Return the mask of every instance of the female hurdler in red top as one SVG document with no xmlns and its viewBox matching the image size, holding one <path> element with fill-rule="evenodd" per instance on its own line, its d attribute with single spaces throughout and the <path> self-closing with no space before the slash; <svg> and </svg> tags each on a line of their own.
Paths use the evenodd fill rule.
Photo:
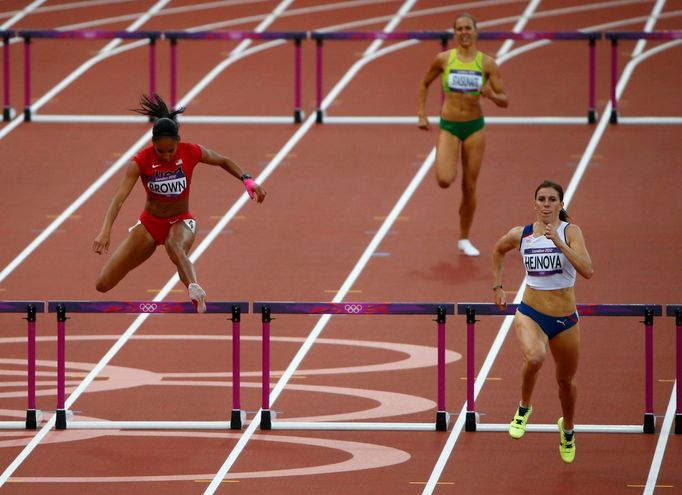
<svg viewBox="0 0 682 495">
<path fill-rule="evenodd" d="M 188 289 L 189 297 L 195 303 L 198 312 L 206 312 L 205 298 L 206 293 L 197 282 L 195 269 L 188 255 L 196 236 L 196 222 L 189 211 L 189 193 L 193 170 L 199 162 L 220 167 L 243 182 L 250 197 L 260 203 L 265 199 L 266 191 L 259 185 L 232 160 L 200 145 L 180 141 L 176 116 L 183 112 L 184 108 L 170 112 L 162 99 L 157 94 L 149 96 L 144 95 L 136 112 L 156 119 L 152 131 L 152 144 L 138 153 L 129 164 L 124 179 L 116 191 L 106 212 L 102 228 L 93 243 L 93 250 L 99 254 L 109 249 L 111 228 L 122 206 L 139 178 L 144 186 L 147 196 L 145 207 L 136 225 L 129 230 L 129 235 L 114 251 L 97 276 L 96 289 L 101 292 L 106 292 L 116 286 L 130 270 L 138 266 L 150 257 L 158 245 L 164 245 L 171 261 L 176 265 L 179 277 Z"/>
</svg>

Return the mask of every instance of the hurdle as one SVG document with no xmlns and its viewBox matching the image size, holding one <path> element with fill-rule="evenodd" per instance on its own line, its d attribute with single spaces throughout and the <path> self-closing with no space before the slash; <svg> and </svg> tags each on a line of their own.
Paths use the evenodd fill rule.
<svg viewBox="0 0 682 495">
<path fill-rule="evenodd" d="M 161 37 L 161 32 L 142 32 L 91 30 L 76 30 L 70 31 L 48 30 L 20 30 L 15 34 L 23 39 L 24 43 L 24 120 L 28 122 L 33 120 L 31 105 L 31 45 L 33 39 L 83 39 L 87 40 L 108 39 L 149 39 L 149 52 L 150 68 L 149 81 L 150 93 L 156 93 L 155 61 L 156 57 L 156 40 Z M 48 121 L 82 121 L 84 118 L 60 116 L 42 116 L 41 120 Z M 130 117 L 135 120 L 125 119 L 123 121 L 140 121 L 139 117 Z"/>
<path fill-rule="evenodd" d="M 670 31 L 632 32 L 608 32 L 604 33 L 605 38 L 610 40 L 611 44 L 611 83 L 610 88 L 611 110 L 609 121 L 612 125 L 619 123 L 618 108 L 616 93 L 618 78 L 618 46 L 619 40 L 682 40 L 682 30 L 672 30 Z M 680 123 L 678 119 L 674 119 L 674 123 Z"/>
<path fill-rule="evenodd" d="M 653 326 L 654 316 L 662 316 L 662 305 L 626 304 L 578 304 L 577 309 L 581 317 L 586 316 L 611 316 L 644 317 L 645 333 L 645 407 L 643 425 L 575 425 L 575 432 L 604 433 L 655 433 L 655 419 L 653 409 Z M 479 415 L 475 409 L 474 387 L 475 377 L 474 367 L 475 351 L 475 331 L 476 315 L 490 315 L 509 316 L 515 314 L 518 304 L 508 304 L 505 310 L 500 309 L 493 303 L 458 303 L 457 308 L 457 313 L 466 315 L 467 333 L 467 408 L 465 426 L 465 431 L 473 432 L 478 431 L 507 432 L 510 424 L 489 424 L 481 423 Z M 557 432 L 557 424 L 528 424 L 525 431 L 546 432 Z"/>
<path fill-rule="evenodd" d="M 338 303 L 326 302 L 253 302 L 253 313 L 260 312 L 262 321 L 262 403 L 260 429 L 265 430 L 281 429 L 298 430 L 384 430 L 421 431 L 447 431 L 449 417 L 445 405 L 445 340 L 446 314 L 454 315 L 454 303 L 399 303 L 343 302 Z M 310 422 L 276 421 L 276 414 L 270 408 L 270 327 L 273 314 L 343 315 L 430 315 L 436 317 L 438 338 L 437 356 L 437 409 L 435 423 L 396 422 L 390 423 L 368 422 Z"/>
<path fill-rule="evenodd" d="M 436 40 L 440 41 L 442 49 L 446 50 L 448 40 L 453 39 L 454 34 L 450 31 L 386 32 L 321 32 L 315 31 L 310 33 L 310 38 L 316 41 L 316 122 L 377 124 L 416 124 L 416 117 L 383 117 L 379 118 L 365 117 L 325 117 L 322 107 L 323 45 L 325 40 L 358 41 L 371 41 L 378 40 L 397 41 L 416 40 L 420 41 L 429 40 Z M 596 41 L 601 40 L 604 34 L 600 32 L 529 32 L 483 31 L 478 34 L 478 40 L 496 40 L 537 41 L 541 40 L 558 41 L 588 41 L 588 101 L 587 122 L 591 124 L 595 123 L 597 118 L 596 107 Z M 539 117 L 541 123 L 581 123 L 584 119 L 564 118 L 555 118 Z M 509 123 L 527 123 L 529 118 L 516 119 L 512 117 L 485 119 L 490 122 Z"/>
<path fill-rule="evenodd" d="M 197 313 L 192 302 L 138 301 L 75 301 L 48 301 L 48 312 L 57 314 L 57 403 L 55 428 L 60 430 L 68 429 L 226 429 L 241 430 L 246 415 L 240 406 L 240 327 L 241 315 L 249 312 L 249 302 L 236 302 L 218 301 L 206 303 L 207 308 L 206 313 L 231 314 L 232 328 L 232 375 L 233 379 L 232 396 L 233 405 L 230 422 L 222 421 L 69 421 L 67 426 L 67 419 L 73 412 L 65 410 L 66 356 L 66 322 L 68 313 L 141 313 L 162 314 Z"/>
<path fill-rule="evenodd" d="M 682 305 L 672 305 L 670 304 L 666 306 L 666 315 L 669 317 L 675 316 L 676 334 L 676 401 L 675 424 L 675 434 L 682 434 Z"/>
<path fill-rule="evenodd" d="M 37 312 L 44 312 L 45 307 L 45 303 L 41 301 L 0 301 L 0 313 L 25 313 L 27 322 L 27 402 L 26 419 L 24 422 L 16 421 L 4 421 L 0 422 L 0 429 L 36 429 L 41 420 L 42 412 L 36 409 L 36 316 Z"/>
<path fill-rule="evenodd" d="M 235 31 L 211 31 L 191 32 L 184 31 L 180 32 L 164 32 L 164 38 L 170 40 L 171 47 L 170 56 L 171 79 L 170 84 L 170 106 L 175 107 L 177 100 L 177 85 L 176 81 L 177 65 L 177 40 L 217 40 L 240 41 L 248 39 L 253 40 L 292 40 L 294 44 L 294 111 L 293 118 L 295 123 L 301 123 L 303 119 L 301 100 L 301 42 L 309 37 L 307 32 L 275 32 Z M 259 118 L 253 117 L 194 117 L 186 116 L 181 119 L 188 122 L 202 123 L 206 122 L 211 123 L 274 123 L 291 122 L 289 118 L 273 116 Z"/>
<path fill-rule="evenodd" d="M 9 30 L 2 30 L 0 33 L 0 37 L 2 37 L 3 45 L 3 121 L 9 121 L 12 117 L 12 109 L 10 105 L 10 50 L 9 52 L 10 38 L 15 37 L 15 31 Z"/>
</svg>

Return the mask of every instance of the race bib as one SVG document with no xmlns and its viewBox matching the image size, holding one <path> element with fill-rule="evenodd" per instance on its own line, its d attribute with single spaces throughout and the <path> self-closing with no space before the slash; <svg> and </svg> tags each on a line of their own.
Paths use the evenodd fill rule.
<svg viewBox="0 0 682 495">
<path fill-rule="evenodd" d="M 448 76 L 448 86 L 451 91 L 465 93 L 478 92 L 482 85 L 483 77 L 480 72 L 471 70 L 451 70 Z"/>
</svg>

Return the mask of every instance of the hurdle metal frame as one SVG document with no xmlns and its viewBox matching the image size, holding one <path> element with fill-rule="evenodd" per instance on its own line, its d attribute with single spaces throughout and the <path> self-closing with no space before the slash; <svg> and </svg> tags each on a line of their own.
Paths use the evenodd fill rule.
<svg viewBox="0 0 682 495">
<path fill-rule="evenodd" d="M 161 33 L 156 31 L 135 32 L 123 31 L 89 30 L 62 31 L 56 30 L 20 30 L 15 33 L 24 40 L 24 120 L 30 122 L 33 118 L 31 107 L 31 45 L 33 39 L 84 39 L 88 40 L 103 39 L 149 39 L 149 83 L 150 93 L 156 93 L 156 40 L 161 38 Z M 139 121 L 139 117 L 132 117 Z"/>
<path fill-rule="evenodd" d="M 636 32 L 605 32 L 603 36 L 611 42 L 611 86 L 610 90 L 611 106 L 611 112 L 609 120 L 610 124 L 615 124 L 619 123 L 617 98 L 616 97 L 616 92 L 618 81 L 618 46 L 619 40 L 678 40 L 682 39 L 682 30 L 672 30 L 668 31 Z"/>
<path fill-rule="evenodd" d="M 37 312 L 44 312 L 45 304 L 43 301 L 0 301 L 0 313 L 25 313 L 27 322 L 27 402 L 26 419 L 24 422 L 18 421 L 0 421 L 0 429 L 36 429 L 41 420 L 42 415 L 42 411 L 36 409 L 36 328 Z"/>
<path fill-rule="evenodd" d="M 262 321 L 262 403 L 260 429 L 265 430 L 281 429 L 298 430 L 391 430 L 414 431 L 447 431 L 449 419 L 445 404 L 445 342 L 446 314 L 454 315 L 455 303 L 398 303 L 364 302 L 261 302 L 253 302 L 253 313 L 260 312 Z M 438 337 L 437 364 L 437 372 L 438 390 L 436 419 L 434 423 L 398 422 L 387 423 L 373 422 L 331 422 L 325 421 L 311 422 L 275 421 L 277 415 L 270 408 L 270 325 L 273 314 L 343 315 L 430 315 L 436 317 Z"/>
<path fill-rule="evenodd" d="M 670 304 L 666 306 L 666 316 L 671 317 L 675 316 L 676 334 L 676 399 L 675 422 L 674 434 L 682 434 L 682 304 L 678 305 Z"/>
<path fill-rule="evenodd" d="M 449 40 L 453 39 L 454 35 L 452 31 L 383 32 L 322 32 L 314 31 L 308 36 L 316 42 L 316 122 L 382 124 L 389 123 L 416 124 L 416 117 L 373 118 L 367 117 L 325 117 L 322 107 L 323 45 L 325 40 L 355 41 L 360 40 L 368 41 L 381 40 L 394 41 L 403 40 L 440 40 L 442 50 L 446 49 Z M 602 32 L 503 32 L 483 31 L 478 34 L 478 40 L 502 40 L 535 41 L 539 40 L 570 41 L 589 40 L 589 55 L 588 68 L 589 72 L 588 89 L 588 103 L 587 122 L 591 124 L 595 123 L 597 119 L 596 106 L 596 41 L 602 40 Z M 505 122 L 510 120 L 501 118 L 491 118 L 485 120 Z M 559 119 L 558 123 L 565 123 L 573 119 Z"/>
<path fill-rule="evenodd" d="M 65 409 L 66 323 L 68 313 L 134 313 L 138 314 L 149 313 L 155 314 L 196 313 L 194 305 L 190 302 L 135 301 L 48 301 L 48 313 L 57 313 L 57 403 L 55 428 L 60 430 L 68 429 L 226 429 L 241 430 L 245 420 L 245 412 L 241 410 L 240 401 L 240 328 L 241 314 L 249 313 L 249 303 L 241 301 L 235 302 L 219 301 L 206 303 L 207 308 L 206 313 L 231 314 L 232 328 L 232 393 L 233 405 L 230 421 L 101 421 L 66 421 L 71 412 Z"/>
<path fill-rule="evenodd" d="M 642 425 L 575 425 L 575 432 L 603 433 L 655 433 L 655 418 L 653 410 L 653 328 L 654 316 L 663 316 L 662 305 L 630 304 L 578 304 L 577 309 L 581 317 L 586 316 L 611 316 L 642 317 L 645 328 L 645 411 Z M 466 315 L 467 333 L 467 408 L 465 426 L 465 431 L 471 432 L 478 431 L 507 432 L 510 424 L 481 423 L 479 415 L 475 409 L 474 387 L 475 377 L 475 329 L 476 315 L 487 315 L 510 316 L 515 314 L 518 304 L 508 304 L 505 310 L 499 309 L 494 303 L 458 303 L 457 308 L 457 313 Z M 557 424 L 529 424 L 525 430 L 531 432 L 557 432 Z"/>
<path fill-rule="evenodd" d="M 172 107 L 176 106 L 177 99 L 176 95 L 177 51 L 177 40 L 219 40 L 240 41 L 248 39 L 253 40 L 290 40 L 294 42 L 294 104 L 293 123 L 302 123 L 304 115 L 302 111 L 301 96 L 301 73 L 302 69 L 301 42 L 307 38 L 307 32 L 279 32 L 229 31 L 213 31 L 191 32 L 184 31 L 180 32 L 166 32 L 162 35 L 171 42 L 170 59 L 171 78 L 170 85 L 170 102 Z M 260 118 L 250 117 L 189 117 L 185 116 L 180 119 L 187 122 L 260 123 L 291 122 L 291 119 L 274 116 L 269 116 Z"/>
</svg>

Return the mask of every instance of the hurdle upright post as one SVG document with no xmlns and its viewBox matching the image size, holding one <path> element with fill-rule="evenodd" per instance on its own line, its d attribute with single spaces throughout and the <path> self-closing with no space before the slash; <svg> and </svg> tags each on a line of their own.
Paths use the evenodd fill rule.
<svg viewBox="0 0 682 495">
<path fill-rule="evenodd" d="M 298 35 L 294 38 L 295 52 L 295 80 L 294 97 L 295 101 L 294 118 L 294 123 L 302 123 L 303 119 L 302 106 L 301 100 L 302 100 L 301 94 L 302 78 L 301 74 L 302 70 L 302 58 L 301 54 L 302 36 Z"/>
<path fill-rule="evenodd" d="M 154 34 L 149 34 L 149 67 L 150 71 L 149 76 L 149 95 L 156 93 L 156 40 L 157 36 Z"/>
<path fill-rule="evenodd" d="M 65 306 L 61 304 L 57 306 L 57 362 L 57 400 L 56 421 L 55 425 L 56 429 L 62 430 L 67 428 L 66 421 L 65 398 L 65 332 L 65 323 L 67 319 Z"/>
<path fill-rule="evenodd" d="M 272 415 L 270 409 L 270 401 L 269 397 L 270 391 L 270 333 L 271 311 L 269 306 L 265 305 L 261 310 L 262 320 L 262 394 L 262 406 L 260 428 L 264 430 L 268 430 L 272 429 Z"/>
<path fill-rule="evenodd" d="M 445 330 L 446 318 L 446 312 L 445 307 L 441 305 L 437 309 L 438 340 L 437 349 L 438 354 L 437 363 L 437 380 L 438 384 L 437 399 L 436 431 L 447 431 L 448 425 L 448 414 L 446 410 L 445 391 L 445 366 L 446 334 Z"/>
<path fill-rule="evenodd" d="M 37 429 L 38 417 L 36 406 L 36 306 L 30 303 L 27 307 L 27 357 L 28 361 L 27 366 L 27 387 L 28 395 L 27 402 L 26 429 Z"/>
<path fill-rule="evenodd" d="M 30 64 L 31 66 L 31 36 L 26 34 L 24 37 L 24 119 L 27 123 L 31 121 L 31 97 L 30 93 L 31 83 L 30 77 L 31 71 Z"/>
<path fill-rule="evenodd" d="M 10 49 L 9 51 L 10 43 L 10 32 L 3 32 L 2 38 L 3 40 L 3 100 L 4 104 L 3 109 L 3 121 L 9 121 L 12 117 L 12 112 L 10 104 Z"/>
<path fill-rule="evenodd" d="M 647 307 L 644 312 L 645 338 L 645 410 L 643 428 L 644 433 L 655 433 L 655 417 L 653 411 L 653 327 L 654 313 L 653 308 Z"/>
<path fill-rule="evenodd" d="M 232 383 L 233 409 L 231 415 L 230 428 L 236 430 L 241 430 L 243 425 L 240 401 L 240 329 L 241 311 L 239 305 L 232 305 L 232 314 L 231 318 L 232 324 Z"/>
<path fill-rule="evenodd" d="M 467 374 L 466 378 L 467 386 L 467 409 L 465 421 L 465 431 L 476 431 L 476 427 L 475 396 L 474 392 L 475 372 L 475 328 L 476 318 L 475 309 L 467 305 L 466 312 L 467 336 Z"/>
<path fill-rule="evenodd" d="M 597 116 L 596 109 L 596 36 L 594 33 L 590 33 L 589 42 L 589 85 L 588 106 L 589 104 L 588 113 L 588 123 L 592 124 L 596 123 Z"/>
<path fill-rule="evenodd" d="M 323 72 L 322 68 L 323 60 L 323 39 L 321 35 L 316 36 L 316 123 L 323 123 L 322 94 L 322 82 Z"/>
<path fill-rule="evenodd" d="M 177 80 L 177 36 L 170 36 L 170 97 L 171 107 L 175 109 L 176 102 Z"/>
<path fill-rule="evenodd" d="M 616 94 L 618 75 L 618 38 L 615 33 L 610 35 L 611 43 L 611 90 L 610 95 L 612 107 L 609 122 L 612 124 L 618 124 L 618 112 L 617 108 L 618 106 Z"/>
<path fill-rule="evenodd" d="M 677 404 L 675 410 L 675 435 L 682 435 L 682 306 L 678 306 L 675 310 L 676 344 L 677 349 L 675 358 L 676 364 L 676 379 L 675 377 L 677 392 Z"/>
</svg>

